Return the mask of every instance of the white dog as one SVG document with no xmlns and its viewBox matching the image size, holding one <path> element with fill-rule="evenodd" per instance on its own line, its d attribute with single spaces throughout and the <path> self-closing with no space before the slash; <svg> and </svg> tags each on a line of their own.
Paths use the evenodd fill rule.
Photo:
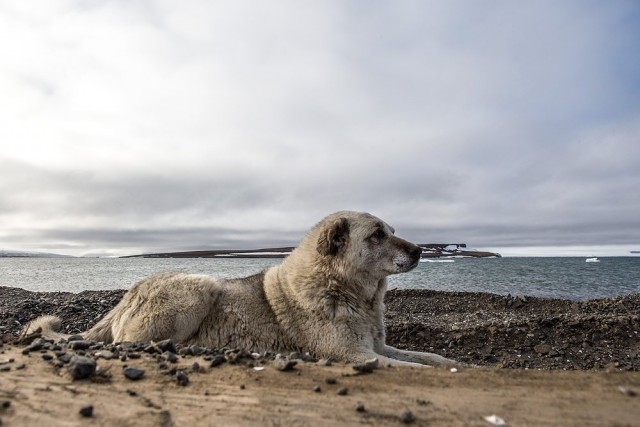
<svg viewBox="0 0 640 427">
<path fill-rule="evenodd" d="M 86 339 L 108 342 L 172 340 L 184 344 L 195 343 L 212 348 L 231 347 L 261 352 L 266 351 L 286 352 L 305 351 L 319 357 L 359 363 L 376 357 L 381 365 L 441 366 L 457 363 L 435 354 L 400 350 L 385 344 L 383 316 L 386 276 L 409 271 L 417 265 L 421 255 L 421 248 L 394 235 L 394 229 L 381 220 L 367 213 L 344 211 L 330 215 L 314 226 L 295 250 L 280 264 L 248 278 L 228 280 L 202 275 L 176 273 L 165 273 L 142 280 L 128 291 L 118 305 L 84 335 Z M 27 333 L 42 327 L 43 335 L 58 338 L 65 336 L 54 332 L 61 320 L 52 316 L 45 316 L 35 320 L 28 328 Z"/>
</svg>

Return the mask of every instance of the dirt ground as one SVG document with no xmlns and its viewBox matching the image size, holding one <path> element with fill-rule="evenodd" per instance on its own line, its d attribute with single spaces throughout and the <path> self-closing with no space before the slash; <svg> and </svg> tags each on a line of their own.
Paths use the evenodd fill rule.
<svg viewBox="0 0 640 427">
<path fill-rule="evenodd" d="M 180 356 L 169 371 L 159 368 L 158 355 L 145 354 L 137 360 L 98 359 L 98 373 L 89 379 L 73 380 L 66 366 L 56 364 L 52 352 L 44 350 L 23 354 L 24 347 L 6 344 L 0 350 L 0 426 L 136 426 L 265 425 L 269 426 L 378 425 L 400 425 L 404 423 L 434 426 L 491 426 L 484 418 L 495 414 L 511 426 L 639 426 L 640 419 L 640 372 L 604 371 L 563 371 L 486 368 L 467 368 L 453 372 L 444 369 L 380 368 L 369 374 L 357 375 L 350 365 L 321 366 L 316 363 L 300 361 L 291 371 L 281 372 L 267 361 L 262 371 L 246 365 L 223 364 L 214 368 L 202 357 Z M 135 382 L 123 376 L 123 367 L 128 365 L 144 369 L 144 376 Z M 180 386 L 172 372 L 187 372 L 189 384 Z M 80 409 L 93 404 L 92 417 L 81 416 Z"/>
</svg>

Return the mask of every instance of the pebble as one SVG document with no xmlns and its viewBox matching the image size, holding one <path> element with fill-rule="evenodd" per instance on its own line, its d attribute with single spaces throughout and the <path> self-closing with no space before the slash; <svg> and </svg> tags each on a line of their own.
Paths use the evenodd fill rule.
<svg viewBox="0 0 640 427">
<path fill-rule="evenodd" d="M 326 378 L 325 382 L 328 384 L 333 385 L 333 384 L 337 384 L 337 380 L 335 378 L 331 377 L 327 378 Z"/>
<path fill-rule="evenodd" d="M 343 387 L 339 389 L 338 388 L 337 394 L 343 396 L 348 394 L 348 388 L 344 387 Z"/>
<path fill-rule="evenodd" d="M 189 381 L 188 374 L 181 370 L 175 374 L 176 380 L 178 385 L 183 386 L 183 387 L 188 385 Z"/>
<path fill-rule="evenodd" d="M 11 405 L 11 401 L 9 400 L 4 400 L 6 401 L 2 401 L 1 407 L 4 409 L 6 409 L 10 407 Z"/>
<path fill-rule="evenodd" d="M 176 363 L 178 359 L 176 354 L 174 353 L 176 352 L 168 351 L 167 351 L 165 355 L 165 359 L 169 362 L 172 363 Z"/>
<path fill-rule="evenodd" d="M 90 348 L 94 343 L 90 341 L 82 340 L 79 340 L 75 341 L 70 341 L 68 347 L 73 350 L 86 350 Z"/>
<path fill-rule="evenodd" d="M 378 368 L 379 363 L 377 358 L 374 358 L 367 360 L 363 363 L 353 365 L 353 369 L 358 372 L 364 374 L 368 373 L 372 373 L 373 371 L 374 370 Z"/>
<path fill-rule="evenodd" d="M 215 355 L 217 356 L 214 356 L 210 363 L 210 367 L 216 367 L 226 362 L 226 358 L 224 356 L 220 355 Z"/>
<path fill-rule="evenodd" d="M 139 368 L 130 366 L 123 369 L 123 373 L 126 378 L 134 381 L 139 380 L 143 377 L 145 373 L 144 369 Z"/>
<path fill-rule="evenodd" d="M 321 387 L 319 385 L 315 385 L 312 390 L 317 393 L 321 392 Z"/>
<path fill-rule="evenodd" d="M 163 353 L 165 352 L 169 352 L 174 354 L 177 352 L 176 347 L 172 340 L 171 339 L 168 339 L 157 342 L 156 345 Z"/>
<path fill-rule="evenodd" d="M 293 367 L 297 365 L 297 360 L 290 360 L 287 356 L 277 355 L 273 363 L 275 368 L 280 371 L 289 371 L 293 369 Z"/>
<path fill-rule="evenodd" d="M 356 407 L 356 411 L 359 412 L 366 412 L 366 409 L 364 405 L 365 404 L 359 403 L 358 404 Z"/>
<path fill-rule="evenodd" d="M 84 379 L 88 378 L 95 374 L 96 369 L 97 365 L 95 360 L 87 357 L 74 355 L 71 359 L 68 366 L 68 370 L 71 375 L 75 380 Z"/>
<path fill-rule="evenodd" d="M 415 418 L 412 412 L 408 410 L 403 412 L 402 412 L 399 417 L 400 421 L 403 423 L 408 424 L 413 422 L 414 420 L 415 422 Z"/>
<path fill-rule="evenodd" d="M 94 406 L 90 404 L 81 408 L 79 412 L 83 417 L 93 417 Z"/>
</svg>

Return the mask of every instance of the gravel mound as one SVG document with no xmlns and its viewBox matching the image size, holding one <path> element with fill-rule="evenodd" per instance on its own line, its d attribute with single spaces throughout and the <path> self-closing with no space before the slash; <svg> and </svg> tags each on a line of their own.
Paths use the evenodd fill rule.
<svg viewBox="0 0 640 427">
<path fill-rule="evenodd" d="M 586 370 L 593 369 L 640 370 L 640 294 L 581 302 L 520 296 L 502 296 L 484 293 L 446 292 L 426 290 L 392 290 L 387 293 L 386 302 L 387 343 L 398 347 L 411 350 L 435 352 L 444 356 L 472 364 L 513 368 Z M 64 332 L 74 334 L 87 330 L 116 305 L 126 291 L 85 291 L 77 294 L 58 292 L 33 292 L 16 288 L 0 287 L 0 336 L 6 343 L 19 335 L 25 324 L 44 313 L 61 316 Z"/>
</svg>

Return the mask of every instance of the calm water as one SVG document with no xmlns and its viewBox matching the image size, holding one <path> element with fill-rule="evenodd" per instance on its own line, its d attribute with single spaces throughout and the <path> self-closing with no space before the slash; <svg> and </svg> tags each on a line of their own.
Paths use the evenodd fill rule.
<svg viewBox="0 0 640 427">
<path fill-rule="evenodd" d="M 577 300 L 616 296 L 640 292 L 640 257 L 601 258 L 600 263 L 586 263 L 584 258 L 535 258 L 457 259 L 452 262 L 423 262 L 410 273 L 389 277 L 389 288 L 412 288 L 457 291 L 477 291 L 501 294 L 521 294 L 535 296 L 567 298 Z M 153 259 L 137 258 L 115 259 L 65 258 L 0 258 L 0 286 L 18 287 L 34 291 L 69 291 L 127 289 L 137 281 L 152 274 L 167 270 L 209 274 L 225 277 L 240 277 L 255 273 L 264 268 L 279 263 L 278 259 Z"/>
</svg>

